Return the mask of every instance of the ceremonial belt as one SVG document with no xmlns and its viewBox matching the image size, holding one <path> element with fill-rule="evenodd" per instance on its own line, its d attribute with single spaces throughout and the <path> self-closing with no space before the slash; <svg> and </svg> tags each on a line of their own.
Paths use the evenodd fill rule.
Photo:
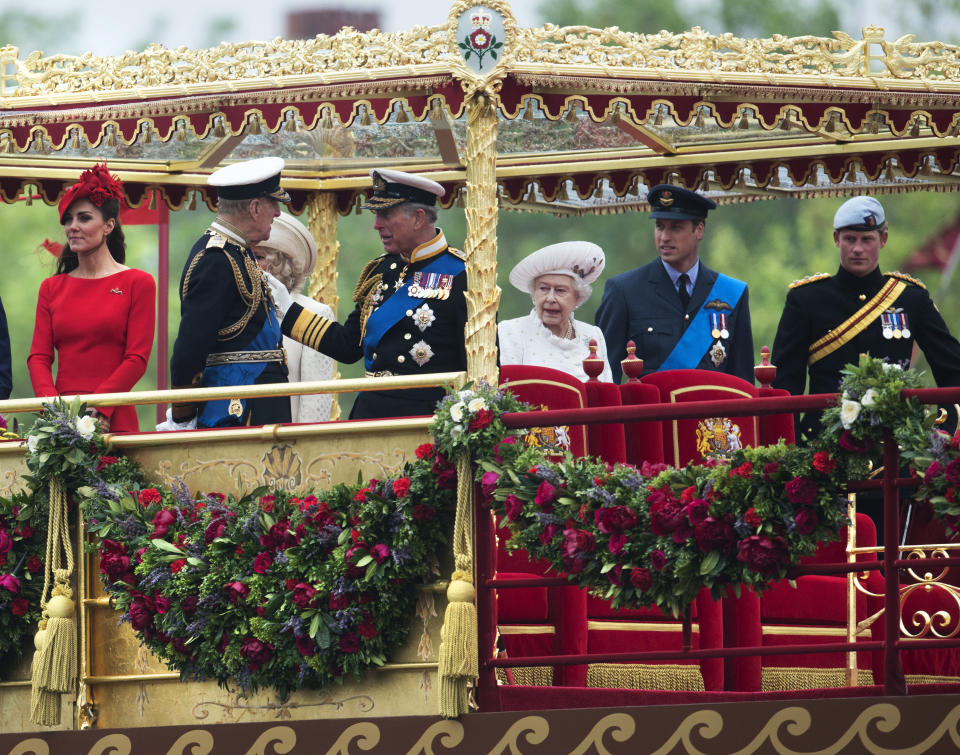
<svg viewBox="0 0 960 755">
<path fill-rule="evenodd" d="M 242 351 L 220 352 L 208 355 L 206 359 L 206 366 L 258 362 L 276 362 L 285 363 L 286 359 L 286 352 L 282 349 L 273 349 L 275 350 L 251 351 Z"/>
<path fill-rule="evenodd" d="M 369 370 L 373 363 L 373 355 L 382 337 L 406 315 L 406 311 L 415 305 L 423 303 L 424 300 L 410 296 L 410 279 L 394 293 L 370 315 L 366 322 L 366 329 L 362 344 L 365 360 L 365 367 Z M 441 255 L 421 269 L 421 273 L 443 273 L 455 276 L 464 270 L 464 262 L 456 258 L 450 259 Z"/>
<path fill-rule="evenodd" d="M 890 307 L 907 287 L 906 282 L 890 279 L 875 296 L 849 318 L 815 342 L 809 348 L 808 366 L 829 355 L 852 339 L 880 316 L 883 311 Z"/>
<path fill-rule="evenodd" d="M 661 365 L 657 371 L 680 369 L 696 369 L 712 344 L 713 339 L 708 321 L 711 313 L 702 305 L 699 310 L 671 352 Z M 746 288 L 746 283 L 729 277 L 719 273 L 705 301 L 709 302 L 718 299 L 729 304 L 733 312 Z"/>
</svg>

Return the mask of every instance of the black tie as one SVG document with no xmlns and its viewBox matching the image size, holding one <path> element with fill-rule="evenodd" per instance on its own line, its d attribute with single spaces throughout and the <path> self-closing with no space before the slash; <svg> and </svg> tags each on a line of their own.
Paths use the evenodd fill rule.
<svg viewBox="0 0 960 755">
<path fill-rule="evenodd" d="M 686 311 L 690 301 L 690 295 L 687 289 L 687 285 L 689 281 L 689 277 L 686 273 L 682 273 L 678 279 L 678 293 L 684 313 Z"/>
</svg>

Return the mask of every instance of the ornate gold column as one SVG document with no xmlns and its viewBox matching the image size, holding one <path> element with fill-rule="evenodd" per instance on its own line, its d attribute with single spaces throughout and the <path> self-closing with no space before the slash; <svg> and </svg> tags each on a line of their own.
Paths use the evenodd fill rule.
<svg viewBox="0 0 960 755">
<path fill-rule="evenodd" d="M 316 191 L 311 193 L 307 206 L 308 227 L 317 245 L 318 252 L 315 267 L 309 278 L 307 289 L 308 296 L 329 306 L 336 316 L 338 312 L 338 295 L 337 291 L 339 243 L 337 237 L 338 214 L 336 210 L 336 196 L 331 192 Z M 335 394 L 331 410 L 331 420 L 340 419 L 340 407 Z M 333 379 L 341 377 L 335 362 Z"/>
<path fill-rule="evenodd" d="M 483 378 L 495 385 L 498 378 L 496 344 L 496 316 L 501 292 L 496 280 L 497 224 L 498 211 L 496 173 L 496 142 L 498 127 L 496 108 L 490 97 L 484 92 L 478 92 L 467 102 L 467 137 L 465 154 L 466 170 L 466 205 L 465 214 L 467 234 L 465 244 L 467 283 L 466 299 L 468 321 L 465 333 L 468 377 L 473 380 Z"/>
</svg>

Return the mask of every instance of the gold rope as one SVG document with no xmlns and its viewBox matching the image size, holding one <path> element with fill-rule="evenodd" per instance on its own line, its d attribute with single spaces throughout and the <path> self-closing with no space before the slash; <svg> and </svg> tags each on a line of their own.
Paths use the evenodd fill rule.
<svg viewBox="0 0 960 755">
<path fill-rule="evenodd" d="M 473 551 L 474 484 L 472 463 L 468 452 L 464 451 L 457 460 L 457 503 L 452 543 L 455 567 L 447 592 L 448 602 L 444 617 L 439 650 L 438 672 L 440 679 L 440 715 L 446 718 L 455 718 L 467 712 L 469 707 L 469 685 L 478 677 L 478 632 L 472 569 Z"/>
<path fill-rule="evenodd" d="M 770 667 L 762 669 L 761 684 L 761 691 L 788 691 L 800 689 L 839 688 L 846 686 L 846 671 L 842 668 L 784 667 Z M 870 686 L 874 684 L 872 670 L 858 669 L 858 686 Z"/>
<path fill-rule="evenodd" d="M 69 536 L 66 492 L 60 478 L 51 478 L 47 538 L 44 571 L 44 584 L 41 596 L 42 618 L 35 640 L 35 651 L 32 675 L 31 720 L 38 725 L 54 726 L 60 724 L 60 693 L 74 691 L 77 675 L 77 637 L 70 579 L 74 569 L 73 551 Z"/>
</svg>

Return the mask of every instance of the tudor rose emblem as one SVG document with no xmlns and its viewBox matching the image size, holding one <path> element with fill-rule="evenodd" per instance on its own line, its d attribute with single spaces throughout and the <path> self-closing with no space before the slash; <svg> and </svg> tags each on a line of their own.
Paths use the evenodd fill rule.
<svg viewBox="0 0 960 755">
<path fill-rule="evenodd" d="M 502 29 L 502 19 L 493 11 L 481 6 L 476 6 L 465 13 L 466 18 L 462 17 L 458 29 L 459 34 L 457 43 L 465 62 L 475 65 L 478 72 L 482 71 L 486 55 L 495 62 L 503 50 L 503 38 L 498 39 L 494 25 L 495 15 L 498 22 L 496 25 Z M 469 26 L 464 22 L 469 20 Z M 475 56 L 475 61 L 470 59 Z"/>
</svg>

